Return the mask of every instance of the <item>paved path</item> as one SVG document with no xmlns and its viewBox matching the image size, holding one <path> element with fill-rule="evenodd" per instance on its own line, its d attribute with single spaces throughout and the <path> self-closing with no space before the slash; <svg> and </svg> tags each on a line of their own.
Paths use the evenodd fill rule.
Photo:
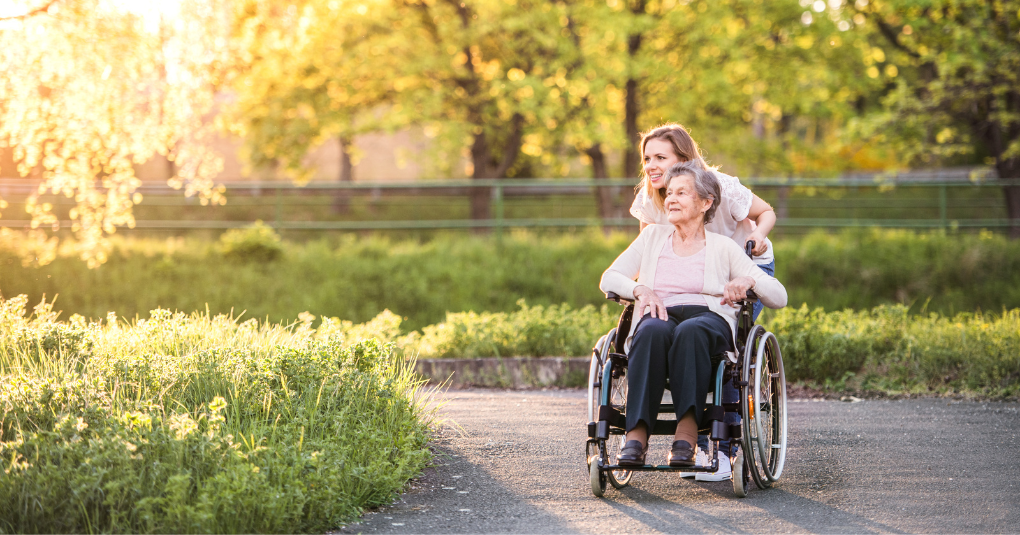
<svg viewBox="0 0 1020 535">
<path fill-rule="evenodd" d="M 751 489 L 744 500 L 733 497 L 730 482 L 697 483 L 666 473 L 637 473 L 626 490 L 608 489 L 604 499 L 591 495 L 584 459 L 586 400 L 583 391 L 514 392 L 474 390 L 446 392 L 439 414 L 447 423 L 438 442 L 442 457 L 393 505 L 365 515 L 360 523 L 343 528 L 344 533 L 606 533 L 770 532 L 889 533 L 1020 532 L 1020 404 L 959 402 L 935 399 L 846 403 L 835 401 L 798 401 L 790 404 L 790 434 L 786 468 L 780 482 L 770 490 Z M 653 437 L 649 455 L 666 455 L 668 437 Z"/>
</svg>

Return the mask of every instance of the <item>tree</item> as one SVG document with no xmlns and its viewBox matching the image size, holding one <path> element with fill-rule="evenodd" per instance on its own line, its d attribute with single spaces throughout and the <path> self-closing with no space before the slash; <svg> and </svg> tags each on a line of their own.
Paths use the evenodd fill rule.
<svg viewBox="0 0 1020 535">
<path fill-rule="evenodd" d="M 1020 178 L 1020 0 L 859 0 L 852 5 L 855 19 L 872 38 L 871 65 L 866 72 L 869 77 L 883 79 L 889 87 L 882 101 L 883 110 L 867 119 L 861 126 L 865 135 L 878 135 L 892 143 L 908 158 L 921 162 L 938 162 L 963 155 L 983 159 L 995 168 L 1000 179 L 1014 181 Z M 1003 186 L 1012 238 L 1020 238 L 1020 184 Z"/>
<path fill-rule="evenodd" d="M 210 129 L 203 118 L 213 107 L 214 95 L 210 74 L 223 58 L 217 54 L 215 29 L 219 27 L 219 13 L 209 6 L 185 1 L 180 4 L 181 15 L 170 20 L 154 12 L 130 12 L 106 0 L 65 0 L 39 4 L 24 3 L 24 14 L 9 17 L 0 31 L 0 113 L 0 148 L 13 149 L 18 175 L 40 174 L 43 180 L 40 190 L 29 198 L 27 210 L 32 216 L 30 234 L 50 245 L 50 256 L 56 240 L 46 238 L 45 228 L 54 233 L 60 224 L 52 203 L 40 201 L 44 194 L 60 194 L 76 201 L 68 212 L 79 255 L 93 267 L 106 261 L 107 236 L 121 226 L 134 226 L 133 206 L 142 201 L 133 165 L 162 154 L 175 163 L 176 174 L 170 184 L 201 197 L 203 204 L 223 202 L 222 193 L 210 180 L 222 165 L 203 142 Z"/>
</svg>

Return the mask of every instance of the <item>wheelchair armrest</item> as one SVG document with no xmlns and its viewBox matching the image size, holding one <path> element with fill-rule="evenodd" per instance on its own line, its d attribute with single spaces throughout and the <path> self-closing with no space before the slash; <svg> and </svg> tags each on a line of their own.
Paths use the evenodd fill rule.
<svg viewBox="0 0 1020 535">
<path fill-rule="evenodd" d="M 759 300 L 759 298 L 756 294 L 753 289 L 748 289 L 746 293 L 746 299 L 748 300 L 755 301 Z"/>
<path fill-rule="evenodd" d="M 606 292 L 606 299 L 611 300 L 620 304 L 624 304 L 624 305 L 633 303 L 633 300 L 624 298 L 620 296 L 614 292 Z"/>
</svg>

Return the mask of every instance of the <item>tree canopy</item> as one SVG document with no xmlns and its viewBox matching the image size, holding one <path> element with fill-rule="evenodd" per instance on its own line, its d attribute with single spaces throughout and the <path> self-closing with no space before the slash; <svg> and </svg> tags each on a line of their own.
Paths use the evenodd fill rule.
<svg viewBox="0 0 1020 535">
<path fill-rule="evenodd" d="M 134 166 L 156 155 L 164 155 L 174 163 L 173 185 L 208 202 L 222 202 L 222 192 L 211 181 L 222 165 L 204 141 L 211 131 L 206 117 L 214 108 L 214 86 L 210 75 L 225 58 L 219 52 L 223 42 L 216 34 L 225 22 L 211 4 L 186 0 L 179 4 L 180 13 L 169 20 L 157 11 L 133 12 L 114 2 L 102 0 L 64 0 L 41 4 L 22 1 L 23 12 L 7 15 L 0 30 L 0 147 L 13 149 L 17 175 L 41 175 L 43 185 L 27 201 L 32 221 L 30 234 L 43 245 L 41 262 L 51 255 L 56 243 L 43 229 L 56 230 L 60 224 L 52 203 L 39 201 L 44 194 L 59 194 L 76 202 L 65 216 L 71 220 L 76 246 L 83 260 L 94 266 L 106 261 L 107 237 L 120 226 L 134 226 L 132 206 L 142 201 Z"/>
<path fill-rule="evenodd" d="M 304 156 L 327 139 L 338 138 L 349 158 L 353 136 L 413 127 L 429 140 L 428 162 L 435 175 L 486 178 L 577 175 L 579 160 L 596 179 L 639 174 L 638 134 L 663 122 L 680 122 L 691 128 L 713 161 L 740 175 L 834 175 L 848 169 L 986 162 L 1004 179 L 1020 178 L 1020 0 L 486 0 L 192 0 L 130 8 L 115 0 L 14 0 L 0 20 L 0 146 L 14 151 L 18 175 L 41 175 L 44 187 L 28 201 L 33 235 L 44 244 L 60 218 L 43 194 L 63 194 L 76 200 L 68 215 L 82 258 L 95 265 L 105 260 L 105 236 L 133 223 L 132 207 L 141 201 L 134 166 L 158 154 L 174 162 L 172 184 L 209 202 L 224 202 L 211 180 L 221 166 L 204 142 L 216 123 L 242 136 L 252 166 L 281 166 L 297 179 L 307 178 Z M 1020 188 L 1006 185 L 1009 216 L 1020 223 Z M 472 199 L 472 217 L 488 217 L 488 195 Z M 622 198 L 599 200 L 604 213 Z"/>
</svg>

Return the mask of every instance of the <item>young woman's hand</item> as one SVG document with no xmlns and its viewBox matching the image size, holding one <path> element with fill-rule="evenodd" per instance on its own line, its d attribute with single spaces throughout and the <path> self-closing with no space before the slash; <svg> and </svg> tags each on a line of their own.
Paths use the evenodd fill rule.
<svg viewBox="0 0 1020 535">
<path fill-rule="evenodd" d="M 746 239 L 748 241 L 754 241 L 755 244 L 752 252 L 754 256 L 759 256 L 763 254 L 767 251 L 767 246 L 765 233 L 760 231 L 762 227 L 758 227 L 748 235 Z"/>
<path fill-rule="evenodd" d="M 662 300 L 651 289 L 646 286 L 641 285 L 634 289 L 634 294 L 636 299 L 635 306 L 635 311 L 638 318 L 643 317 L 647 311 L 651 316 L 664 321 L 668 319 L 666 308 Z"/>
<path fill-rule="evenodd" d="M 723 298 L 719 303 L 733 307 L 739 307 L 738 302 L 746 298 L 746 292 L 754 287 L 755 281 L 751 276 L 742 276 L 734 279 L 725 284 Z"/>
</svg>

